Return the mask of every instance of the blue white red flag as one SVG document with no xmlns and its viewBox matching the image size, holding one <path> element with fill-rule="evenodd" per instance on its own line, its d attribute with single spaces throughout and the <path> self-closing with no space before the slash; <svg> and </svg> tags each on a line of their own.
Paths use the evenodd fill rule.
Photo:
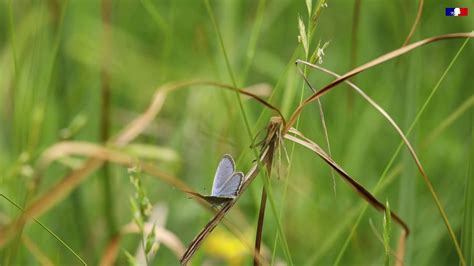
<svg viewBox="0 0 474 266">
<path fill-rule="evenodd" d="M 468 8 L 446 8 L 445 11 L 445 15 L 448 16 L 467 16 L 468 14 Z"/>
</svg>

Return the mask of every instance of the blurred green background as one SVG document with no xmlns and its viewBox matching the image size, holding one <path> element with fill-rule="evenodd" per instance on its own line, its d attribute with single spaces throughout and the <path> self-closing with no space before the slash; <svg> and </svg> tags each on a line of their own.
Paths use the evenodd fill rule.
<svg viewBox="0 0 474 266">
<path fill-rule="evenodd" d="M 83 161 L 84 156 L 68 156 L 48 167 L 34 196 L 27 193 L 34 180 L 37 161 L 47 148 L 65 139 L 100 144 L 117 133 L 147 108 L 157 87 L 169 82 L 195 80 L 216 81 L 232 85 L 232 79 L 205 1 L 105 1 L 4 1 L 0 5 L 0 192 L 23 207 L 39 196 L 49 193 L 49 189 Z M 465 40 L 455 39 L 430 44 L 367 71 L 351 79 L 389 113 L 405 133 L 433 90 L 437 89 L 409 137 L 445 208 L 469 264 L 473 263 L 472 209 L 473 187 L 473 95 L 474 45 L 469 41 L 447 74 L 442 76 Z M 376 234 L 382 234 L 383 215 L 369 207 L 344 252 L 340 252 L 364 201 L 336 175 L 335 188 L 329 167 L 316 156 L 302 147 L 285 142 L 292 161 L 277 162 L 272 176 L 272 190 L 277 212 L 267 209 L 263 237 L 270 259 L 275 254 L 275 262 L 289 264 L 280 242 L 275 246 L 279 218 L 295 265 L 332 265 L 340 253 L 342 265 L 379 265 L 384 263 L 384 245 Z M 248 171 L 255 158 L 235 93 L 203 86 L 193 86 L 169 95 L 162 110 L 145 132 L 119 152 L 148 161 L 203 194 L 209 194 L 215 169 L 223 153 L 233 154 L 239 170 Z M 210 1 L 211 12 L 216 20 L 237 86 L 242 88 L 258 84 L 263 97 L 281 110 L 287 119 L 303 97 L 311 95 L 294 64 L 295 59 L 306 57 L 299 41 L 298 16 L 307 24 L 309 14 L 304 0 Z M 405 0 L 389 1 L 360 1 L 358 27 L 354 27 L 354 2 L 333 0 L 322 9 L 310 45 L 311 54 L 319 42 L 328 42 L 321 65 L 340 74 L 402 46 L 416 17 L 418 2 Z M 135 193 L 126 167 L 110 163 L 107 168 L 94 172 L 70 194 L 39 218 L 89 264 L 98 264 L 112 236 L 133 219 L 129 198 Z M 401 139 L 385 119 L 345 84 L 321 98 L 333 159 L 372 192 Z M 406 265 L 459 265 L 455 249 L 432 198 L 407 150 L 403 148 L 388 172 L 388 178 L 376 196 L 407 221 L 412 232 L 407 242 Z M 150 202 L 168 210 L 157 212 L 166 222 L 165 226 L 186 247 L 213 215 L 182 192 L 157 178 L 143 174 L 142 181 Z M 37 224 L 29 223 L 20 234 L 0 248 L 1 265 L 81 264 L 67 249 Z M 464 6 L 474 11 L 473 1 L 425 1 L 421 18 L 411 42 L 452 32 L 471 32 L 474 28 L 474 14 L 464 17 L 445 17 L 445 7 Z M 194 264 L 251 264 L 251 250 L 238 246 L 232 234 L 221 225 L 195 257 Z M 259 176 L 241 198 L 228 217 L 253 246 L 262 182 Z M 299 130 L 322 147 L 327 148 L 317 104 L 313 103 L 304 110 L 298 125 Z M 265 128 L 273 114 L 254 101 L 241 98 L 254 137 Z M 136 235 L 126 235 L 120 245 L 116 264 L 127 264 L 124 250 L 134 254 L 141 239 Z M 0 223 L 3 228 L 22 213 L 3 197 L 0 203 Z M 167 246 L 161 245 L 150 265 L 177 265 L 177 258 Z M 310 81 L 317 90 L 334 78 L 308 69 Z M 391 247 L 395 250 L 400 229 L 392 224 Z M 313 0 L 313 11 L 319 5 Z M 102 93 L 108 87 L 109 95 Z"/>
</svg>

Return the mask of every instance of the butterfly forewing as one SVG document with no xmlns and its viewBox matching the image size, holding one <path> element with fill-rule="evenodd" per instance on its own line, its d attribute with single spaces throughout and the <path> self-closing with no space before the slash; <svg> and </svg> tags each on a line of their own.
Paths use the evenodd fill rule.
<svg viewBox="0 0 474 266">
<path fill-rule="evenodd" d="M 213 196 L 217 196 L 220 194 L 218 193 L 224 186 L 224 185 L 233 174 L 234 174 L 235 170 L 235 164 L 231 156 L 227 154 L 225 154 L 219 163 L 218 167 L 215 174 L 213 184 L 211 195 Z"/>
<path fill-rule="evenodd" d="M 241 172 L 235 172 L 235 164 L 233 159 L 229 154 L 225 154 L 219 163 L 215 175 L 213 183 L 212 192 L 210 196 L 204 196 L 198 193 L 190 191 L 184 191 L 189 194 L 194 196 L 205 200 L 214 206 L 218 206 L 222 204 L 233 200 L 238 194 L 245 175 Z"/>
</svg>

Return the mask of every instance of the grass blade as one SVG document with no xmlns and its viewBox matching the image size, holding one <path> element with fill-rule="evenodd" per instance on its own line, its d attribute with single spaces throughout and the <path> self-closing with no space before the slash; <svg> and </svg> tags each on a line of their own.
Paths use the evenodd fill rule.
<svg viewBox="0 0 474 266">
<path fill-rule="evenodd" d="M 307 98 L 303 103 L 298 106 L 291 116 L 284 130 L 284 134 L 291 128 L 296 121 L 300 115 L 303 109 L 310 103 L 314 101 L 332 89 L 337 85 L 350 78 L 364 71 L 382 63 L 400 56 L 411 51 L 412 50 L 430 43 L 435 42 L 442 40 L 454 39 L 461 38 L 474 38 L 474 31 L 469 33 L 455 33 L 442 35 L 429 38 L 419 41 L 398 49 L 392 51 L 372 60 L 367 63 L 356 68 L 348 72 L 324 87 L 316 93 Z"/>
<path fill-rule="evenodd" d="M 474 183 L 473 179 L 474 173 L 474 111 L 471 111 L 471 136 L 470 155 L 469 164 L 466 177 L 465 191 L 464 198 L 464 217 L 462 226 L 461 237 L 461 247 L 464 253 L 467 262 L 470 264 L 474 263 L 474 197 Z"/>
<path fill-rule="evenodd" d="M 87 265 L 87 264 L 72 248 L 68 245 L 57 235 L 50 229 L 45 225 L 38 220 L 37 219 L 33 219 L 35 223 L 39 225 L 58 241 L 58 242 L 69 250 L 83 265 Z M 24 213 L 24 209 L 12 200 L 2 193 L 0 193 L 0 196 L 7 200 L 10 203 L 18 209 Z M 4 237 L 3 235 L 2 238 Z"/>
<path fill-rule="evenodd" d="M 419 2 L 417 14 L 410 31 L 405 40 L 402 46 L 402 47 L 407 45 L 412 37 L 418 25 L 421 18 L 423 7 L 424 2 L 423 0 L 419 0 Z"/>
<path fill-rule="evenodd" d="M 464 258 L 459 244 L 443 207 L 430 181 L 416 155 L 416 154 L 403 133 L 383 109 L 377 106 L 373 101 L 369 101 L 376 109 L 387 118 L 400 135 L 403 141 L 398 147 L 394 155 L 385 169 L 379 182 L 385 175 L 400 150 L 403 143 L 405 143 L 411 154 L 433 198 L 448 231 L 462 265 L 465 265 Z M 402 48 L 396 50 L 390 53 L 380 57 L 352 71 L 345 75 L 338 78 L 327 86 L 311 96 L 304 103 L 308 103 L 317 99 L 323 94 L 322 91 L 326 88 L 328 90 L 332 88 L 331 84 L 338 84 L 338 80 L 341 82 L 363 70 L 365 66 L 373 66 L 384 61 L 388 58 L 393 58 L 394 54 L 402 52 L 406 52 L 419 46 L 438 40 L 448 38 L 452 38 L 459 35 L 445 35 L 423 40 L 406 47 L 412 47 L 406 51 Z M 417 114 L 416 118 L 407 131 L 407 135 L 413 130 L 414 126 L 418 120 L 446 75 L 471 37 L 474 37 L 474 33 L 471 33 L 460 48 L 437 83 L 420 110 Z M 341 258 L 341 255 L 347 246 L 348 241 L 347 239 L 343 249 L 337 258 Z M 287 125 L 287 127 L 292 124 L 293 114 Z M 299 62 L 312 66 L 312 64 L 299 60 Z M 294 114 L 298 113 L 298 108 Z M 299 107 L 305 107 L 304 104 Z"/>
</svg>

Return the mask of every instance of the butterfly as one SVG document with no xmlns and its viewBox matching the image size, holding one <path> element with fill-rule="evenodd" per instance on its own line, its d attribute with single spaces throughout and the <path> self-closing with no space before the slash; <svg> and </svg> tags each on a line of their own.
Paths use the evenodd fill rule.
<svg viewBox="0 0 474 266">
<path fill-rule="evenodd" d="M 215 174 L 212 188 L 211 195 L 207 196 L 202 195 L 198 193 L 187 191 L 186 192 L 193 195 L 203 199 L 215 206 L 228 202 L 234 199 L 238 194 L 244 178 L 244 174 L 241 172 L 235 172 L 235 163 L 231 155 L 225 154 L 219 163 Z"/>
</svg>

